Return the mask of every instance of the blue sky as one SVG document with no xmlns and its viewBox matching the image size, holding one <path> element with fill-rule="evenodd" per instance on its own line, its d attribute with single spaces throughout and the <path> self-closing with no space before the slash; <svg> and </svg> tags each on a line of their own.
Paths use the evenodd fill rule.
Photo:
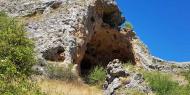
<svg viewBox="0 0 190 95">
<path fill-rule="evenodd" d="M 190 61 L 190 0 L 117 0 L 117 2 L 123 14 L 129 22 L 131 22 L 137 34 L 141 39 L 148 47 L 153 55 L 161 58 L 166 60 L 175 61 Z"/>
</svg>

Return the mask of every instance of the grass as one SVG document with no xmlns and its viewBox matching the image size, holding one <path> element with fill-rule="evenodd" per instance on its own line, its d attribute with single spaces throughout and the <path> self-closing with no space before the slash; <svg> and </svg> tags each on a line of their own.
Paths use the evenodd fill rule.
<svg viewBox="0 0 190 95">
<path fill-rule="evenodd" d="M 57 65 L 49 64 L 48 67 L 49 79 L 46 79 L 38 83 L 42 90 L 42 91 L 48 95 L 103 95 L 102 91 L 98 88 L 97 83 L 100 87 L 100 84 L 103 84 L 105 77 L 106 73 L 103 67 L 98 66 L 93 69 L 87 77 L 88 79 L 88 83 L 93 85 L 88 86 L 90 85 L 85 84 L 80 80 L 78 76 L 73 73 L 72 70 L 73 65 L 69 65 L 68 68 L 60 67 L 55 66 Z"/>
<path fill-rule="evenodd" d="M 120 88 L 116 90 L 115 94 L 118 95 L 146 95 L 146 94 L 141 92 L 134 88 L 126 88 L 128 89 L 124 88 Z"/>
<path fill-rule="evenodd" d="M 139 67 L 133 64 L 132 61 L 129 61 L 123 64 L 122 65 L 123 68 L 129 72 L 140 72 L 144 69 L 141 67 Z"/>
<path fill-rule="evenodd" d="M 124 64 L 123 63 L 123 67 L 128 71 L 133 72 L 142 72 L 146 81 L 152 89 L 155 94 L 156 92 L 156 95 L 190 95 L 190 90 L 189 92 L 190 86 L 190 71 L 182 72 L 183 73 L 178 75 L 174 74 L 169 74 L 160 72 L 152 71 L 153 72 L 146 71 L 143 69 L 135 66 L 130 63 L 132 62 L 128 62 Z M 133 90 L 128 90 L 125 92 L 131 95 L 142 95 L 140 94 L 136 94 L 139 93 L 132 89 Z M 189 84 L 188 82 L 189 80 Z"/>
<path fill-rule="evenodd" d="M 146 71 L 143 73 L 146 80 L 149 84 L 149 85 L 156 94 L 157 95 L 190 95 L 189 86 L 180 86 L 179 83 L 178 83 L 171 78 L 173 77 L 169 74 L 166 74 L 158 72 L 148 72 Z"/>
<path fill-rule="evenodd" d="M 72 70 L 73 65 L 71 63 L 67 68 L 65 67 L 57 67 L 59 66 L 49 64 L 48 67 L 48 75 L 50 79 L 57 79 L 65 81 L 76 81 L 74 80 L 78 79 L 78 77 Z"/>
<path fill-rule="evenodd" d="M 131 61 L 129 61 L 121 65 L 125 68 L 123 69 L 125 69 L 129 71 L 134 71 L 135 68 Z"/>
<path fill-rule="evenodd" d="M 186 71 L 184 71 L 183 70 L 182 75 L 185 76 L 186 80 L 188 80 L 190 84 L 190 70 Z"/>
<path fill-rule="evenodd" d="M 91 86 L 84 84 L 81 82 L 68 82 L 57 80 L 44 80 L 40 82 L 39 85 L 41 88 L 43 92 L 47 93 L 47 95 L 103 95 L 102 91 L 99 89 L 93 86 Z"/>
<path fill-rule="evenodd" d="M 87 76 L 88 78 L 87 79 L 87 83 L 94 85 L 96 85 L 100 87 L 102 86 L 105 80 L 106 75 L 106 71 L 103 67 L 99 66 L 96 66 L 95 68 L 91 70 L 89 75 Z"/>
</svg>

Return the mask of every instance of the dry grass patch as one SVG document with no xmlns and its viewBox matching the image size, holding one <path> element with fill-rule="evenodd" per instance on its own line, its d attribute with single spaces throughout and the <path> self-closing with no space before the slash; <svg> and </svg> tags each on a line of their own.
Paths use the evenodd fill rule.
<svg viewBox="0 0 190 95">
<path fill-rule="evenodd" d="M 179 74 L 170 74 L 173 76 L 171 76 L 173 81 L 177 81 L 178 82 L 180 86 L 185 86 L 189 84 L 188 80 L 185 79 L 185 76 L 183 76 Z"/>
<path fill-rule="evenodd" d="M 103 95 L 102 91 L 99 89 L 95 87 L 92 87 L 82 83 L 83 82 L 68 82 L 57 80 L 44 80 L 40 82 L 39 85 L 41 87 L 42 91 L 48 94 L 49 95 Z"/>
</svg>

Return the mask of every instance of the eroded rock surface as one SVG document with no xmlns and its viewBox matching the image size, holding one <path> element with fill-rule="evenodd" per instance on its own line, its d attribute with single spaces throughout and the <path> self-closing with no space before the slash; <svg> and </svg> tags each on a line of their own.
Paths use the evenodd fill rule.
<svg viewBox="0 0 190 95">
<path fill-rule="evenodd" d="M 55 61 L 63 61 L 63 63 L 80 63 L 84 55 L 87 48 L 87 44 L 93 39 L 91 38 L 105 40 L 102 38 L 93 37 L 97 32 L 102 32 L 109 31 L 114 32 L 118 31 L 118 26 L 124 22 L 124 18 L 122 17 L 120 12 L 116 4 L 113 0 L 0 0 L 0 10 L 7 12 L 11 16 L 17 17 L 23 19 L 26 24 L 26 28 L 29 33 L 29 37 L 35 40 L 36 44 L 36 48 L 39 53 L 42 53 L 42 55 L 45 59 Z M 106 42 L 101 42 L 100 44 L 104 44 Z M 96 36 L 102 35 L 100 33 Z M 99 44 L 97 41 L 96 40 L 96 44 Z M 113 34 L 117 36 L 117 33 Z M 107 36 L 109 35 L 104 35 Z M 109 40 L 111 39 L 106 39 Z"/>
<path fill-rule="evenodd" d="M 28 32 L 28 37 L 34 40 L 36 44 L 36 50 L 41 56 L 47 60 L 56 61 L 60 61 L 64 64 L 69 64 L 73 63 L 76 64 L 80 64 L 81 62 L 89 64 L 96 64 L 105 63 L 104 66 L 110 61 L 114 59 L 119 59 L 123 61 L 132 61 L 138 65 L 142 66 L 147 69 L 149 69 L 150 65 L 154 63 L 155 61 L 154 57 L 152 57 L 145 45 L 137 38 L 132 30 L 119 29 L 119 27 L 125 20 L 116 4 L 114 0 L 0 0 L 0 10 L 6 12 L 11 16 L 19 18 L 23 21 Z"/>
<path fill-rule="evenodd" d="M 121 29 L 120 25 L 124 23 L 125 19 L 122 15 L 115 1 L 113 0 L 0 0 L 0 11 L 5 11 L 8 15 L 22 20 L 28 33 L 28 37 L 34 40 L 36 46 L 36 50 L 39 64 L 33 67 L 33 68 L 41 74 L 44 74 L 44 68 L 47 64 L 46 60 L 58 62 L 60 66 L 65 66 L 65 64 L 74 64 L 78 71 L 83 71 L 80 69 L 91 69 L 91 66 L 98 65 L 107 66 L 108 73 L 107 78 L 107 82 L 105 86 L 105 90 L 107 95 L 113 94 L 116 89 L 121 86 L 125 88 L 136 88 L 145 93 L 151 92 L 150 89 L 143 85 L 142 84 L 144 80 L 142 75 L 137 73 L 130 73 L 122 68 L 121 61 L 126 62 L 131 61 L 134 65 L 142 67 L 147 70 L 155 70 L 167 72 L 175 72 L 179 70 L 188 70 L 190 66 L 189 62 L 181 64 L 177 62 L 172 62 L 163 60 L 152 56 L 147 47 L 141 40 L 137 37 L 132 29 Z M 127 78 L 131 79 L 127 81 L 121 82 L 123 78 Z M 120 60 L 113 60 L 118 59 Z"/>
<path fill-rule="evenodd" d="M 117 93 L 115 92 L 119 89 L 123 89 L 121 90 L 127 91 L 129 89 L 134 89 L 140 92 L 147 94 L 150 93 L 148 94 L 152 93 L 151 89 L 144 83 L 144 79 L 142 74 L 135 72 L 130 72 L 123 68 L 123 63 L 118 59 L 114 59 L 113 61 L 109 62 L 109 65 L 108 63 L 106 70 L 107 68 L 107 75 L 106 80 L 104 86 L 104 91 L 105 95 L 126 95 L 121 92 Z"/>
</svg>

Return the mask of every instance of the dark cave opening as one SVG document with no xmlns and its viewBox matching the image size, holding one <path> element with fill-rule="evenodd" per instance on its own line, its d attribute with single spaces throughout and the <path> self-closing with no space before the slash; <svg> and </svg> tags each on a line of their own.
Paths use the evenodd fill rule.
<svg viewBox="0 0 190 95">
<path fill-rule="evenodd" d="M 102 28 L 102 31 L 96 31 L 98 32 L 94 35 L 93 36 L 91 40 L 87 45 L 87 50 L 86 48 L 85 54 L 80 64 L 80 72 L 81 76 L 85 76 L 89 75 L 90 71 L 96 66 L 101 66 L 105 68 L 109 62 L 115 60 L 113 59 L 118 59 L 125 63 L 129 62 L 129 61 L 135 64 L 134 59 L 133 51 L 132 50 L 132 46 L 131 44 L 123 34 L 120 33 L 115 31 L 116 30 L 109 30 Z"/>
<path fill-rule="evenodd" d="M 113 24 L 112 18 L 113 20 L 114 12 L 108 13 L 104 12 L 103 15 L 102 19 L 104 23 L 105 23 L 111 26 L 111 27 L 115 27 L 116 26 L 114 22 Z"/>
<path fill-rule="evenodd" d="M 85 58 L 84 58 L 81 63 L 80 66 L 81 72 L 80 72 L 83 77 L 84 75 L 84 77 L 90 73 L 90 71 L 93 67 L 93 65 L 89 59 Z"/>
<path fill-rule="evenodd" d="M 80 72 L 82 76 L 85 76 L 89 74 L 92 69 L 96 66 L 97 66 L 96 52 L 96 48 L 94 47 L 89 43 L 87 45 L 87 51 L 86 49 L 84 57 L 80 64 Z"/>
<path fill-rule="evenodd" d="M 42 55 L 46 60 L 53 61 L 64 61 L 65 57 L 64 59 L 64 51 L 65 51 L 63 47 L 58 47 L 54 48 L 47 50 L 41 54 L 44 54 Z"/>
<path fill-rule="evenodd" d="M 124 62 L 128 62 L 129 61 L 133 63 L 134 63 L 134 57 L 132 49 L 132 46 L 129 39 L 130 39 L 130 35 L 124 35 L 128 33 L 121 34 L 118 29 L 120 24 L 121 24 L 125 21 L 124 17 L 121 16 L 121 14 L 116 6 L 106 6 L 107 5 L 102 4 L 102 2 L 98 0 L 96 3 L 96 7 L 95 8 L 91 7 L 88 9 L 90 10 L 89 13 L 90 15 L 87 21 L 86 25 L 91 28 L 88 30 L 94 33 L 90 39 L 90 40 L 86 46 L 86 49 L 85 54 L 79 64 L 79 71 L 82 77 L 88 75 L 91 70 L 96 66 L 102 66 L 105 68 L 109 62 L 115 60 L 113 59 L 118 59 Z M 99 23 L 99 18 L 97 17 L 101 17 L 101 23 Z M 104 5 L 104 6 L 98 6 L 100 5 Z M 91 26 L 92 24 L 93 26 L 93 27 Z"/>
</svg>

